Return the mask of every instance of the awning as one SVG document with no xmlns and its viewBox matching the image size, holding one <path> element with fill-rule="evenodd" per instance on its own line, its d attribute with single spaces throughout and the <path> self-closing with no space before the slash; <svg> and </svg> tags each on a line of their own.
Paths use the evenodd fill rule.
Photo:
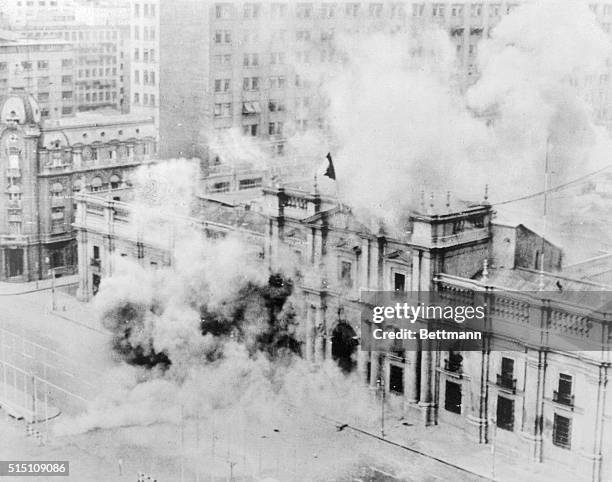
<svg viewBox="0 0 612 482">
<path fill-rule="evenodd" d="M 253 101 L 255 102 L 244 102 L 243 105 L 242 113 L 245 114 L 259 114 L 261 111 L 260 103 L 257 101 Z"/>
<path fill-rule="evenodd" d="M 110 179 L 110 183 L 120 183 L 121 181 L 120 177 L 117 175 L 112 175 Z"/>
<path fill-rule="evenodd" d="M 102 186 L 102 179 L 98 177 L 94 177 L 91 182 L 91 186 L 95 188 L 98 188 Z"/>
</svg>

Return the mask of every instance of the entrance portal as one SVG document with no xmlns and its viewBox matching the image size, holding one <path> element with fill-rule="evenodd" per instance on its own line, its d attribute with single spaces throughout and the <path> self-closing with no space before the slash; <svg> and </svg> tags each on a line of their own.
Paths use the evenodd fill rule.
<svg viewBox="0 0 612 482">
<path fill-rule="evenodd" d="M 334 330 L 332 336 L 332 357 L 338 364 L 345 373 L 351 372 L 356 367 L 356 361 L 354 358 L 354 354 L 357 349 L 358 343 L 355 332 L 351 326 L 345 323 L 339 323 Z"/>
</svg>

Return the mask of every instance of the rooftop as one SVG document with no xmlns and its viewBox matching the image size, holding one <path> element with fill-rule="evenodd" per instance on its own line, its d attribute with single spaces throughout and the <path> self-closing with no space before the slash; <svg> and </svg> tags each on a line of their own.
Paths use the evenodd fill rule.
<svg viewBox="0 0 612 482">
<path fill-rule="evenodd" d="M 58 119 L 51 119 L 43 121 L 43 127 L 48 129 L 59 128 L 78 128 L 86 126 L 96 127 L 101 126 L 121 124 L 146 123 L 153 122 L 153 118 L 149 116 L 134 114 L 124 114 L 114 110 L 99 110 L 91 112 L 80 112 L 71 117 L 65 117 Z"/>
</svg>

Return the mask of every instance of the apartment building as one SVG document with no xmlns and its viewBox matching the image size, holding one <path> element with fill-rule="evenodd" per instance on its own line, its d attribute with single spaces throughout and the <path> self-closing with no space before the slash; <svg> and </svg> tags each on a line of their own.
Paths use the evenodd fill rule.
<svg viewBox="0 0 612 482">
<path fill-rule="evenodd" d="M 153 1 L 130 0 L 131 43 L 130 60 L 130 105 L 139 111 L 143 109 L 159 117 L 162 155 L 169 157 L 183 156 L 214 157 L 208 148 L 229 129 L 236 129 L 243 135 L 260 141 L 275 156 L 284 157 L 286 138 L 297 132 L 325 128 L 325 111 L 327 103 L 320 91 L 320 75 L 339 59 L 333 42 L 340 32 L 396 31 L 410 29 L 429 22 L 437 22 L 448 30 L 455 44 L 461 67 L 460 83 L 468 85 L 477 74 L 475 61 L 478 41 L 489 34 L 491 27 L 515 8 L 518 2 L 345 2 L 202 2 L 197 0 Z"/>
<path fill-rule="evenodd" d="M 66 25 L 53 25 L 26 27 L 16 32 L 25 37 L 31 39 L 55 39 L 67 42 L 73 46 L 75 59 L 74 77 L 75 85 L 75 98 L 76 110 L 81 111 L 93 110 L 101 108 L 110 108 L 121 110 L 124 106 L 124 76 L 123 54 L 124 37 L 127 33 L 127 29 L 113 26 L 97 25 L 83 25 L 70 24 Z"/>
<path fill-rule="evenodd" d="M 14 88 L 22 89 L 33 95 L 39 102 L 41 117 L 55 119 L 73 115 L 75 111 L 76 98 L 75 91 L 75 52 L 72 44 L 61 39 L 23 39 L 14 37 L 10 39 L 0 39 L 0 96 L 4 97 Z"/>
<path fill-rule="evenodd" d="M 22 27 L 28 25 L 38 24 L 61 23 L 73 22 L 75 19 L 75 0 L 0 0 L 0 6 L 1 18 L 5 25 L 9 25 L 13 27 Z"/>
</svg>

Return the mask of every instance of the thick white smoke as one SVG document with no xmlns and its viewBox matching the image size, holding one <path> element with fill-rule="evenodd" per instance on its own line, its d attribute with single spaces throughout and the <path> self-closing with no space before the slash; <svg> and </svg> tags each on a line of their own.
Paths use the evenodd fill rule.
<svg viewBox="0 0 612 482">
<path fill-rule="evenodd" d="M 329 120 L 341 146 L 335 157 L 340 195 L 351 205 L 370 209 L 394 221 L 408 208 L 419 208 L 420 190 L 436 193 L 436 204 L 441 207 L 446 190 L 451 191 L 452 197 L 478 201 L 483 197 L 485 184 L 489 184 L 492 202 L 518 196 L 542 189 L 547 149 L 552 183 L 557 184 L 601 165 L 611 143 L 604 131 L 594 125 L 592 113 L 575 81 L 604 72 L 606 59 L 611 53 L 609 40 L 601 30 L 585 4 L 579 2 L 543 1 L 521 6 L 502 20 L 478 46 L 479 79 L 464 93 L 457 84 L 455 50 L 446 31 L 426 28 L 405 34 L 387 35 L 379 34 L 339 39 L 339 45 L 348 60 L 327 85 L 330 101 Z"/>
</svg>

